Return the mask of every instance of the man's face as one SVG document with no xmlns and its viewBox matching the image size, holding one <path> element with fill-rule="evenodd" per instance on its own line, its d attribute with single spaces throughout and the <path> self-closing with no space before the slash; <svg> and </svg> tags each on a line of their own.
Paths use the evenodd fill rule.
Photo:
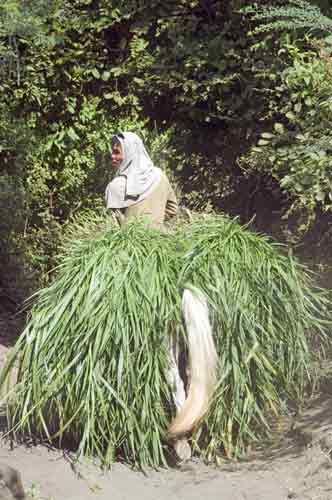
<svg viewBox="0 0 332 500">
<path fill-rule="evenodd" d="M 116 169 L 120 166 L 121 163 L 124 159 L 124 154 L 120 143 L 114 143 L 112 146 L 111 158 L 112 166 L 113 167 Z"/>
</svg>

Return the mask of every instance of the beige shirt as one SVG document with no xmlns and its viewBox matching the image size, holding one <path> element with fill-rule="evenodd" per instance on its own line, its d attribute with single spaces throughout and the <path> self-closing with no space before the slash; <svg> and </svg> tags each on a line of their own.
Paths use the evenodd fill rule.
<svg viewBox="0 0 332 500">
<path fill-rule="evenodd" d="M 136 217 L 145 216 L 151 219 L 153 225 L 158 227 L 163 225 L 166 216 L 169 217 L 176 215 L 178 208 L 178 206 L 175 194 L 165 174 L 162 171 L 160 180 L 151 192 L 145 199 L 134 204 L 129 207 L 122 209 L 121 211 L 125 219 Z"/>
</svg>

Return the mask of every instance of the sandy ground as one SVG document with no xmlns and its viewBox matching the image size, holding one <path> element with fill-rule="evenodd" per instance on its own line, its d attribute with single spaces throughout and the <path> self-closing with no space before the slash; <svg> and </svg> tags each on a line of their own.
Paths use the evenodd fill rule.
<svg viewBox="0 0 332 500">
<path fill-rule="evenodd" d="M 20 447 L 10 451 L 4 447 L 0 451 L 1 460 L 18 468 L 22 473 L 24 485 L 33 498 L 72 500 L 86 499 L 115 500 L 139 499 L 150 500 L 210 499 L 235 500 L 284 500 L 288 498 L 319 500 L 332 500 L 332 472 L 330 460 L 319 447 L 314 447 L 298 456 L 289 456 L 270 461 L 269 460 L 222 467 L 218 469 L 200 464 L 191 463 L 179 470 L 150 471 L 145 475 L 131 470 L 124 465 L 116 464 L 110 472 L 104 474 L 89 464 L 79 465 L 76 471 L 72 468 L 70 460 L 61 454 L 42 448 L 25 449 Z"/>
<path fill-rule="evenodd" d="M 156 500 L 284 500 L 289 499 L 312 500 L 332 500 L 332 461 L 330 457 L 332 446 L 332 384 L 327 380 L 320 392 L 309 402 L 300 416 L 285 425 L 283 431 L 275 440 L 273 444 L 263 445 L 250 456 L 247 461 L 234 463 L 226 462 L 218 467 L 205 465 L 194 460 L 177 469 L 137 472 L 122 464 L 115 464 L 111 471 L 103 472 L 90 461 L 74 463 L 69 453 L 40 446 L 11 446 L 7 440 L 0 440 L 0 462 L 13 466 L 21 472 L 25 489 L 31 498 L 38 500 L 94 500 L 129 500 L 133 499 Z M 7 354 L 11 327 L 10 318 L 6 318 L 6 336 L 0 319 L 0 342 L 0 365 Z"/>
</svg>

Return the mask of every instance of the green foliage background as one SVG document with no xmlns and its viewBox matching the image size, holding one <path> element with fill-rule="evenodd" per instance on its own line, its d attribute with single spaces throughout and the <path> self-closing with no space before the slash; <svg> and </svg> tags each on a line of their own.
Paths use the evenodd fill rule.
<svg viewBox="0 0 332 500">
<path fill-rule="evenodd" d="M 99 209 L 103 204 L 103 192 L 110 176 L 109 137 L 118 128 L 138 131 L 144 137 L 156 163 L 166 169 L 179 184 L 181 202 L 194 209 L 216 209 L 239 215 L 245 223 L 254 216 L 256 228 L 270 231 L 272 227 L 283 227 L 289 241 L 294 241 L 323 220 L 323 229 L 328 228 L 331 209 L 330 97 L 331 75 L 331 10 L 327 2 L 281 1 L 264 0 L 249 8 L 245 0 L 183 0 L 176 2 L 81 0 L 39 0 L 33 1 L 4 0 L 0 7 L 0 117 L 1 289 L 13 289 L 19 301 L 39 284 L 49 281 L 64 227 L 73 214 L 82 209 Z"/>
</svg>

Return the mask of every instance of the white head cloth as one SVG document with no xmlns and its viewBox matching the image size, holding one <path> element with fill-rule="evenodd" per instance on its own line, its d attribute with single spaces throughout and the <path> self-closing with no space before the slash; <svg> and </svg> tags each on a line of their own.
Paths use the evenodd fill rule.
<svg viewBox="0 0 332 500">
<path fill-rule="evenodd" d="M 141 139 L 135 133 L 129 132 L 123 132 L 112 137 L 112 144 L 117 141 L 121 144 L 124 155 L 124 158 L 117 171 L 116 176 L 107 186 L 105 194 L 107 208 L 125 208 L 144 200 L 159 181 L 161 177 L 161 171 L 153 165 L 152 161 L 147 152 Z"/>
</svg>

